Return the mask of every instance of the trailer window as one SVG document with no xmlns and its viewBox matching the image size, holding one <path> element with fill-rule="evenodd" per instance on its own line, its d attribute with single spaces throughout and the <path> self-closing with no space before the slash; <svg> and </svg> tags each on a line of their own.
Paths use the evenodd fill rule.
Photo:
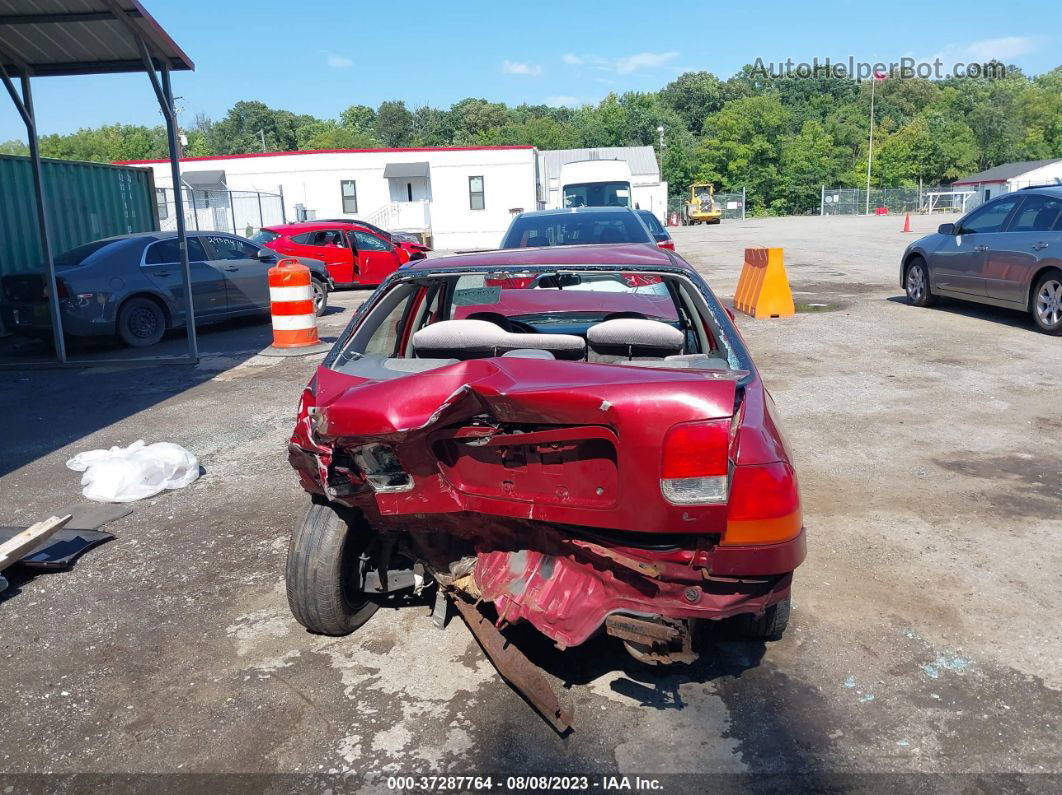
<svg viewBox="0 0 1062 795">
<path fill-rule="evenodd" d="M 485 210 L 484 178 L 481 176 L 473 176 L 469 178 L 470 206 L 471 210 Z"/>
</svg>

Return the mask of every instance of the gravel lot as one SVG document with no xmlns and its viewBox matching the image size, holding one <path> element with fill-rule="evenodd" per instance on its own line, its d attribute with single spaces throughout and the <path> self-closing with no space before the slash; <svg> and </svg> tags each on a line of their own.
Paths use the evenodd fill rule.
<svg viewBox="0 0 1062 795">
<path fill-rule="evenodd" d="M 0 372 L 4 450 L 0 464 L 0 524 L 28 524 L 80 499 L 77 475 L 63 466 L 75 452 L 137 440 L 178 442 L 199 454 L 207 474 L 188 489 L 135 504 L 134 513 L 105 527 L 119 538 L 86 554 L 72 571 L 30 577 L 16 571 L 0 606 L 1 772 L 338 773 L 385 792 L 387 775 L 425 773 L 798 773 L 813 783 L 834 772 L 1062 773 L 1062 628 L 1062 446 L 1062 340 L 1037 333 L 1030 319 L 1008 311 L 949 303 L 934 309 L 915 309 L 899 299 L 898 256 L 913 236 L 900 234 L 901 218 L 754 219 L 674 230 L 677 247 L 727 300 L 732 295 L 746 244 L 782 245 L 796 300 L 820 310 L 777 321 L 738 321 L 784 419 L 801 480 L 810 555 L 796 576 L 794 620 L 784 640 L 765 645 L 718 639 L 701 662 L 689 667 L 642 669 L 607 637 L 561 655 L 535 643 L 531 654 L 572 685 L 576 706 L 575 733 L 561 740 L 499 679 L 459 619 L 442 632 L 432 628 L 426 607 L 380 612 L 358 633 L 342 640 L 308 635 L 287 612 L 282 575 L 290 522 L 304 499 L 283 453 L 299 391 L 319 359 L 266 359 L 254 354 L 269 343 L 268 325 L 240 323 L 201 333 L 205 356 L 199 367 Z M 367 292 L 337 293 L 321 334 L 335 336 Z M 928 232 L 942 219 L 914 218 L 915 232 Z"/>
</svg>

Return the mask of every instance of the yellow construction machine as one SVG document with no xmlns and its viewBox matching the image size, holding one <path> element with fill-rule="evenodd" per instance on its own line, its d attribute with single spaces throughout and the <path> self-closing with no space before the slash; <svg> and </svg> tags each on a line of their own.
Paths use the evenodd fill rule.
<svg viewBox="0 0 1062 795">
<path fill-rule="evenodd" d="M 722 212 L 714 200 L 713 185 L 709 184 L 703 184 L 694 184 L 690 186 L 690 199 L 684 204 L 682 221 L 684 225 L 690 225 L 701 223 L 719 224 Z"/>
</svg>

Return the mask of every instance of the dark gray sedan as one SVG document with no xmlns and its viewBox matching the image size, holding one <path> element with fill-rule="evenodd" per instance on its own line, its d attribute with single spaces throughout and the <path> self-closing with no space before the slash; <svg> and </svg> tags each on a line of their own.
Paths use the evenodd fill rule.
<svg viewBox="0 0 1062 795">
<path fill-rule="evenodd" d="M 978 207 L 954 223 L 941 224 L 937 232 L 912 243 L 902 257 L 900 279 L 910 302 L 918 306 L 929 306 L 939 295 L 1029 312 L 1040 329 L 1049 334 L 1062 335 L 1062 186 L 1024 189 L 1003 195 Z"/>
<path fill-rule="evenodd" d="M 185 325 L 185 295 L 176 232 L 150 232 L 102 239 L 78 247 L 54 257 L 63 329 L 67 336 L 116 336 L 128 345 L 141 348 L 158 342 L 166 331 Z M 187 234 L 196 326 L 235 317 L 268 314 L 271 309 L 267 273 L 277 260 L 277 253 L 234 235 L 211 232 L 191 232 Z M 0 311 L 5 327 L 13 333 L 49 337 L 52 333 L 46 294 L 46 278 L 40 273 L 4 275 Z M 322 315 L 333 284 L 323 262 L 298 257 L 311 271 L 315 310 Z"/>
</svg>

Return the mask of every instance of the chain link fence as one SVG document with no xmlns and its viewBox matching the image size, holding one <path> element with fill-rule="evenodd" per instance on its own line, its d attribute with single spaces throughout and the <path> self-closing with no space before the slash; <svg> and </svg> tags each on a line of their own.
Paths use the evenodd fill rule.
<svg viewBox="0 0 1062 795">
<path fill-rule="evenodd" d="M 925 187 L 871 189 L 869 193 L 869 212 L 910 213 L 951 212 L 963 212 L 973 207 L 974 197 L 973 192 L 943 186 Z M 861 215 L 867 212 L 868 206 L 866 189 L 857 188 L 823 187 L 821 192 L 820 215 Z"/>
<path fill-rule="evenodd" d="M 188 230 L 228 232 L 247 237 L 256 233 L 261 227 L 284 223 L 285 219 L 282 196 L 278 194 L 248 191 L 206 190 L 183 188 L 182 199 L 186 226 Z M 174 190 L 170 188 L 156 188 L 156 198 L 161 230 L 176 230 L 176 222 Z"/>
</svg>

